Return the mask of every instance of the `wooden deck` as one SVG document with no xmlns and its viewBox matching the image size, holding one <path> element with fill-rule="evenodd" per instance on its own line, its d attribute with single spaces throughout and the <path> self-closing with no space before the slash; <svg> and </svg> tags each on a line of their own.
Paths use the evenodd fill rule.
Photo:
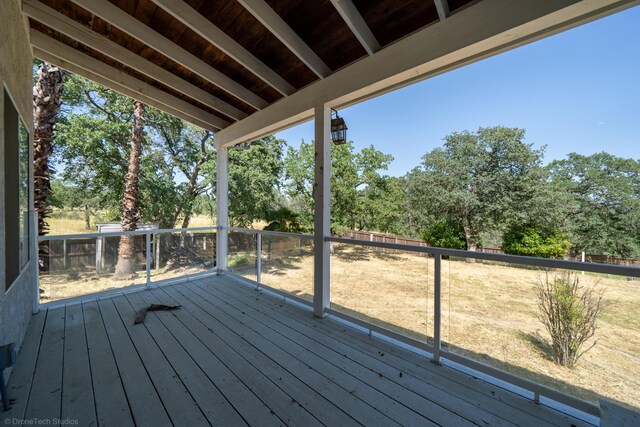
<svg viewBox="0 0 640 427">
<path fill-rule="evenodd" d="M 0 412 L 5 424 L 20 420 L 49 420 L 50 424 L 117 426 L 234 426 L 239 425 L 272 426 L 356 425 L 459 426 L 475 425 L 580 426 L 582 422 L 453 369 L 435 365 L 416 354 L 327 319 L 316 319 L 307 311 L 255 291 L 228 277 L 220 276 L 42 311 L 33 317 L 19 359 L 10 380 L 9 393 L 15 404 L 9 412 Z M 143 325 L 132 324 L 136 310 L 151 303 L 179 304 L 183 307 L 173 312 L 149 312 Z"/>
</svg>

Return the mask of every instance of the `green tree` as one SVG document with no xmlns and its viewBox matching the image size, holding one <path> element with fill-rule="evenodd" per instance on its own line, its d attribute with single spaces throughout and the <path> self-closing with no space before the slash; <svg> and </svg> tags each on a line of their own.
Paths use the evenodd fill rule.
<svg viewBox="0 0 640 427">
<path fill-rule="evenodd" d="M 564 258 L 571 244 L 566 235 L 556 230 L 540 230 L 530 225 L 518 225 L 510 228 L 503 236 L 503 243 L 501 247 L 504 252 L 509 254 L 547 258 Z"/>
<path fill-rule="evenodd" d="M 455 249 L 465 249 L 467 245 L 466 243 L 464 230 L 459 224 L 451 220 L 445 220 L 436 222 L 424 231 L 422 237 L 425 242 L 432 246 Z"/>
<path fill-rule="evenodd" d="M 569 200 L 566 227 L 570 234 L 574 251 L 625 257 L 640 257 L 640 161 L 632 159 L 625 159 L 603 152 L 587 156 L 571 152 L 566 159 L 552 162 L 548 167 L 553 182 L 565 191 L 569 196 Z"/>
<path fill-rule="evenodd" d="M 499 126 L 488 128 L 480 128 L 475 134 L 468 131 L 454 133 L 446 136 L 444 146 L 433 150 L 423 156 L 421 165 L 408 174 L 409 210 L 421 212 L 416 219 L 420 222 L 417 226 L 424 228 L 437 221 L 445 219 L 458 223 L 463 227 L 468 250 L 475 250 L 481 244 L 480 237 L 482 232 L 493 229 L 504 230 L 512 224 L 529 220 L 544 193 L 545 175 L 541 164 L 544 149 L 534 150 L 532 145 L 524 142 L 525 130 Z"/>
<path fill-rule="evenodd" d="M 342 145 L 331 145 L 331 224 L 332 232 L 339 232 L 350 229 L 361 229 L 368 228 L 372 223 L 373 216 L 366 211 L 375 207 L 370 201 L 372 196 L 367 200 L 367 192 L 373 194 L 375 188 L 384 188 L 384 177 L 380 174 L 380 170 L 386 170 L 393 157 L 383 153 L 371 146 L 356 152 L 352 141 Z M 298 149 L 290 147 L 285 162 L 286 167 L 285 184 L 286 192 L 295 207 L 299 210 L 301 219 L 306 226 L 311 228 L 313 224 L 314 144 L 303 141 Z"/>
</svg>

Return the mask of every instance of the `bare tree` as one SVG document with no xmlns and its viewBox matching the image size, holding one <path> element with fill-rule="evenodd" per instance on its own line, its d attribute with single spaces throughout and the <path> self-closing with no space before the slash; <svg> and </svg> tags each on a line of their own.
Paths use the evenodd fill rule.
<svg viewBox="0 0 640 427">
<path fill-rule="evenodd" d="M 38 235 L 42 236 L 49 233 L 49 225 L 46 220 L 51 212 L 50 197 L 52 193 L 50 179 L 54 171 L 49 163 L 49 159 L 53 152 L 55 137 L 54 130 L 57 116 L 60 110 L 66 72 L 56 66 L 42 61 L 37 73 L 37 78 L 33 90 L 34 148 L 34 207 L 38 216 Z M 48 246 L 40 245 L 39 250 L 42 267 L 46 268 L 45 262 Z"/>
<path fill-rule="evenodd" d="M 134 121 L 131 136 L 129 161 L 123 198 L 121 213 L 121 227 L 123 231 L 133 231 L 137 229 L 137 224 L 140 217 L 139 194 L 140 162 L 141 164 L 143 131 L 145 115 L 145 104 L 137 100 L 134 104 Z M 127 235 L 120 238 L 118 254 L 118 261 L 116 265 L 114 279 L 124 280 L 135 276 L 135 247 L 134 236 Z"/>
</svg>

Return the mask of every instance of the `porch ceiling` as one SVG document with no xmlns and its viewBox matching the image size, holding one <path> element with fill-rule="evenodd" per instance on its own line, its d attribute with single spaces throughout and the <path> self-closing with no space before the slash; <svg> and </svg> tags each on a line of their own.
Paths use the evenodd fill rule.
<svg viewBox="0 0 640 427">
<path fill-rule="evenodd" d="M 639 0 L 560 0 L 553 2 L 537 0 L 326 0 L 322 1 L 248 0 L 23 0 L 23 11 L 29 21 L 34 56 L 51 62 L 203 127 L 219 132 L 217 142 L 227 145 L 254 139 L 312 117 L 312 108 L 319 103 L 327 103 L 334 107 L 343 107 L 417 80 L 426 78 L 637 4 Z"/>
</svg>

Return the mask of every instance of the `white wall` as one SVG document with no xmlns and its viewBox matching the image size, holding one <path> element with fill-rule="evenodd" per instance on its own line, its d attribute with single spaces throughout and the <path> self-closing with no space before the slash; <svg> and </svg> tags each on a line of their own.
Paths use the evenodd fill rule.
<svg viewBox="0 0 640 427">
<path fill-rule="evenodd" d="M 32 58 L 28 36 L 27 24 L 21 13 L 21 0 L 0 0 L 0 88 L 4 85 L 10 94 L 32 137 L 33 133 L 32 98 Z M 20 345 L 31 317 L 34 299 L 33 264 L 26 268 L 10 289 L 5 294 L 5 229 L 4 206 L 4 154 L 5 150 L 4 131 L 4 103 L 0 98 L 0 345 L 13 342 Z M 30 210 L 34 209 L 32 198 L 30 196 Z M 33 171 L 30 170 L 31 183 Z"/>
</svg>

